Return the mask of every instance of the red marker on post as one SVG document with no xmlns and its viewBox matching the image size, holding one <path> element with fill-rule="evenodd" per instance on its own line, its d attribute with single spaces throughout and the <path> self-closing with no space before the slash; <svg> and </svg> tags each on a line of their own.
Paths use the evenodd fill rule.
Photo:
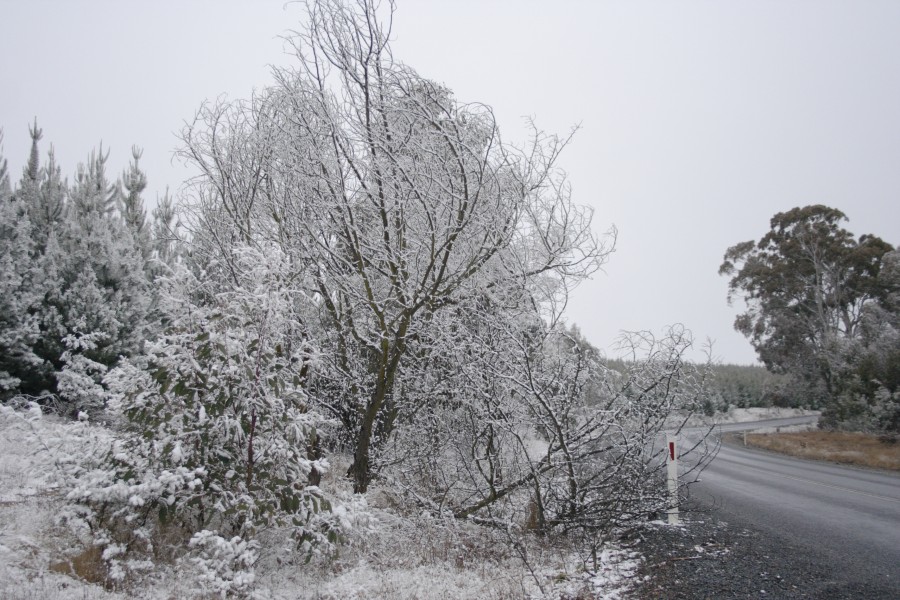
<svg viewBox="0 0 900 600">
<path fill-rule="evenodd" d="M 668 448 L 667 459 L 667 484 L 669 495 L 669 507 L 667 511 L 668 519 L 668 524 L 675 525 L 679 523 L 678 504 L 678 496 L 677 492 L 678 484 L 678 473 L 677 456 L 676 437 L 672 434 L 667 433 L 666 440 Z"/>
</svg>

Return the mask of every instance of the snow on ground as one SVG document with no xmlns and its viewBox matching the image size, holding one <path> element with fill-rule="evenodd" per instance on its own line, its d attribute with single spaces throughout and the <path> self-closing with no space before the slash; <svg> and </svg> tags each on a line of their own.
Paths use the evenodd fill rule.
<svg viewBox="0 0 900 600">
<path fill-rule="evenodd" d="M 126 597 L 106 592 L 102 587 L 90 585 L 64 574 L 51 571 L 49 566 L 63 561 L 69 548 L 77 543 L 74 535 L 57 526 L 53 521 L 62 503 L 59 492 L 53 489 L 56 472 L 63 467 L 56 457 L 77 456 L 82 449 L 79 444 L 102 440 L 106 433 L 96 428 L 91 432 L 85 424 L 67 424 L 40 415 L 40 408 L 23 412 L 0 406 L 0 598 L 7 600 L 94 600 Z M 66 435 L 76 429 L 88 436 Z"/>
<path fill-rule="evenodd" d="M 716 413 L 712 419 L 716 424 L 737 423 L 742 423 L 763 420 L 816 415 L 820 415 L 822 411 L 814 411 L 802 409 L 774 407 L 761 408 L 733 408 L 725 413 Z"/>
<path fill-rule="evenodd" d="M 509 544 L 507 534 L 466 523 L 423 515 L 403 514 L 399 500 L 387 487 L 370 493 L 370 522 L 350 536 L 335 558 L 313 560 L 309 565 L 280 551 L 284 541 L 273 531 L 256 566 L 257 598 L 334 600 L 387 598 L 424 600 L 482 598 L 598 598 L 613 600 L 624 598 L 640 563 L 638 556 L 607 543 L 595 562 L 559 540 L 522 537 L 518 546 Z M 66 473 L 78 458 L 97 454 L 110 442 L 110 432 L 104 427 L 41 416 L 38 408 L 19 412 L 0 405 L 0 598 L 7 600 L 105 600 L 135 598 L 155 600 L 198 597 L 191 569 L 182 565 L 156 565 L 139 587 L 113 592 L 70 575 L 67 567 L 86 546 L 89 537 L 57 522 L 63 510 Z M 339 487 L 347 483 L 332 474 L 330 485 Z"/>
</svg>

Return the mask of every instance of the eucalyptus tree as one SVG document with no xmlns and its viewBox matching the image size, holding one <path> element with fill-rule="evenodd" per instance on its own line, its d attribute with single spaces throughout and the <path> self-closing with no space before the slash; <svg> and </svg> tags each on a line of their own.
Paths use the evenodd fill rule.
<svg viewBox="0 0 900 600">
<path fill-rule="evenodd" d="M 869 307 L 883 303 L 891 291 L 884 278 L 879 277 L 885 256 L 894 248 L 876 236 L 864 235 L 856 238 L 840 225 L 847 217 L 840 210 L 819 205 L 814 205 L 779 213 L 772 218 L 770 231 L 757 242 L 750 241 L 735 245 L 727 250 L 719 272 L 730 277 L 728 298 L 740 297 L 746 302 L 747 310 L 736 318 L 735 328 L 749 338 L 763 363 L 774 372 L 787 374 L 804 383 L 797 390 L 806 389 L 814 401 L 833 401 L 842 386 L 840 368 L 848 343 L 859 338 L 863 316 Z"/>
</svg>

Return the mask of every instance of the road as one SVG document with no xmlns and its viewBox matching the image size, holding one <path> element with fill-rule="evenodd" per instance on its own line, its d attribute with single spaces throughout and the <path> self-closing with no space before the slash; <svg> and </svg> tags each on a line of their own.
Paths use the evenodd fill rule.
<svg viewBox="0 0 900 600">
<path fill-rule="evenodd" d="M 743 521 L 780 540 L 793 549 L 827 565 L 834 578 L 834 589 L 866 589 L 875 597 L 900 597 L 900 475 L 840 466 L 828 463 L 802 460 L 727 444 L 723 444 L 717 456 L 701 475 L 699 482 L 691 486 L 691 497 L 714 507 L 722 519 Z M 789 425 L 783 419 L 753 424 L 735 424 L 721 427 L 726 431 Z"/>
</svg>

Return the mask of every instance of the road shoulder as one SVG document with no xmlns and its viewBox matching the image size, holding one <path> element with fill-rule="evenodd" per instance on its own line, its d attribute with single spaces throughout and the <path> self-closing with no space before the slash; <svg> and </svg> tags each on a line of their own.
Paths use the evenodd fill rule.
<svg viewBox="0 0 900 600">
<path fill-rule="evenodd" d="M 719 508 L 698 503 L 689 511 L 683 525 L 676 527 L 653 523 L 633 534 L 634 549 L 645 557 L 635 577 L 639 583 L 633 591 L 634 599 L 645 600 L 662 598 L 675 599 L 770 598 L 799 599 L 891 599 L 899 597 L 897 587 L 884 582 L 848 582 L 839 580 L 840 575 L 827 567 L 815 550 L 800 546 L 788 539 L 762 531 Z"/>
</svg>

